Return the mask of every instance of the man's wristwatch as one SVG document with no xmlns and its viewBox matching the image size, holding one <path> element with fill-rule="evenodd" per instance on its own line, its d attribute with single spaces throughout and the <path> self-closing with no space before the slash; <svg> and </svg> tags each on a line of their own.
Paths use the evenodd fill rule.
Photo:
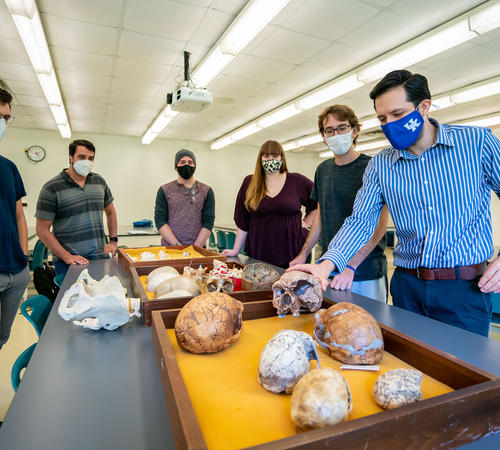
<svg viewBox="0 0 500 450">
<path fill-rule="evenodd" d="M 117 243 L 118 241 L 118 237 L 114 236 L 115 237 L 109 237 L 109 241 L 112 242 Z"/>
</svg>

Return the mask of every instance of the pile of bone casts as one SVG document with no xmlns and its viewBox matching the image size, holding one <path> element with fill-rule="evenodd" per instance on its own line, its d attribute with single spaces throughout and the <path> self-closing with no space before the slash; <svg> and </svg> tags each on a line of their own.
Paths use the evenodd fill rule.
<svg viewBox="0 0 500 450">
<path fill-rule="evenodd" d="M 261 353 L 257 378 L 264 388 L 273 393 L 291 393 L 291 417 L 297 429 L 303 431 L 333 425 L 346 419 L 353 404 L 348 384 L 339 371 L 329 368 L 319 368 L 319 360 L 315 342 L 329 352 L 330 356 L 345 364 L 358 365 L 371 365 L 379 363 L 383 356 L 384 345 L 381 330 L 375 319 L 365 309 L 350 303 L 339 303 L 327 309 L 320 309 L 322 302 L 322 293 L 319 281 L 314 277 L 303 272 L 291 271 L 283 275 L 273 285 L 273 304 L 281 318 L 289 312 L 297 316 L 303 311 L 315 312 L 316 323 L 313 337 L 303 332 L 287 329 L 280 330 L 265 346 Z M 243 304 L 224 292 L 213 292 L 200 295 L 187 302 L 178 315 L 175 324 L 175 333 L 178 344 L 183 350 L 195 353 L 213 353 L 225 349 L 238 339 L 243 329 L 242 316 Z M 422 373 L 411 369 L 396 369 L 379 376 L 373 387 L 374 401 L 383 408 L 390 409 L 414 402 L 422 399 L 421 387 Z M 317 368 L 310 370 L 310 360 L 317 360 Z"/>
</svg>

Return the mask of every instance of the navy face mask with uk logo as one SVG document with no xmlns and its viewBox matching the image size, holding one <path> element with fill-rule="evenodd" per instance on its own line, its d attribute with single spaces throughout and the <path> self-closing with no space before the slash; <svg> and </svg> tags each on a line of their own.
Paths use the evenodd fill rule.
<svg viewBox="0 0 500 450">
<path fill-rule="evenodd" d="M 381 129 L 391 144 L 393 148 L 400 150 L 406 149 L 415 143 L 420 134 L 423 127 L 424 120 L 417 108 L 416 110 L 398 120 L 381 125 Z"/>
</svg>

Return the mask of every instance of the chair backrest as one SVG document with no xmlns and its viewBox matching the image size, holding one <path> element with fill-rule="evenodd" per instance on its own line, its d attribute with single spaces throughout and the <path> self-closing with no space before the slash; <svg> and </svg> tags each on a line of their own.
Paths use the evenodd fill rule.
<svg viewBox="0 0 500 450">
<path fill-rule="evenodd" d="M 225 233 L 226 241 L 226 245 L 228 249 L 232 249 L 234 246 L 235 241 L 236 237 L 236 233 L 231 231 Z"/>
<path fill-rule="evenodd" d="M 21 381 L 20 375 L 22 370 L 27 367 L 37 343 L 34 343 L 20 354 L 14 363 L 11 372 L 11 381 L 14 391 L 18 391 L 17 390 Z"/>
<path fill-rule="evenodd" d="M 33 270 L 36 268 L 44 266 L 43 265 L 43 261 L 47 259 L 49 251 L 48 250 L 44 243 L 39 239 L 36 243 L 34 247 L 33 254 L 33 264 L 32 266 Z"/>
<path fill-rule="evenodd" d="M 219 249 L 224 249 L 228 248 L 226 244 L 225 232 L 222 230 L 217 230 L 217 245 Z"/>
<path fill-rule="evenodd" d="M 21 312 L 26 318 L 33 326 L 39 337 L 40 336 L 43 328 L 50 312 L 52 305 L 50 301 L 46 296 L 42 295 L 37 295 L 29 298 L 21 304 Z M 28 313 L 27 309 L 29 306 L 31 309 L 31 313 Z"/>
<path fill-rule="evenodd" d="M 61 287 L 64 281 L 65 276 L 66 274 L 64 273 L 63 273 L 56 275 L 54 278 L 54 283 L 59 287 Z"/>
</svg>

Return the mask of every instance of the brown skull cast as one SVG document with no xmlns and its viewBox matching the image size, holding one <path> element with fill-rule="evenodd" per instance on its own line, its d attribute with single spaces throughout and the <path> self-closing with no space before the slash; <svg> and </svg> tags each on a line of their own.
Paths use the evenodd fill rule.
<svg viewBox="0 0 500 450">
<path fill-rule="evenodd" d="M 242 330 L 242 318 L 243 304 L 226 294 L 218 292 L 199 295 L 188 302 L 179 313 L 175 322 L 175 333 L 178 344 L 184 350 L 194 353 L 214 353 L 225 349 L 238 338 Z"/>
<path fill-rule="evenodd" d="M 384 346 L 382 334 L 379 326 L 375 319 L 365 309 L 350 303 L 343 302 L 332 306 L 326 310 L 322 309 L 316 313 L 316 324 L 314 332 L 314 338 L 318 344 L 329 351 L 332 357 L 346 364 L 377 364 L 382 360 Z"/>
<path fill-rule="evenodd" d="M 284 317 L 286 313 L 290 311 L 295 316 L 299 316 L 301 307 L 305 308 L 312 312 L 317 311 L 321 306 L 323 297 L 320 282 L 317 278 L 309 274 L 299 271 L 291 271 L 283 274 L 280 279 L 273 284 L 273 306 L 277 309 L 278 317 Z"/>
</svg>

